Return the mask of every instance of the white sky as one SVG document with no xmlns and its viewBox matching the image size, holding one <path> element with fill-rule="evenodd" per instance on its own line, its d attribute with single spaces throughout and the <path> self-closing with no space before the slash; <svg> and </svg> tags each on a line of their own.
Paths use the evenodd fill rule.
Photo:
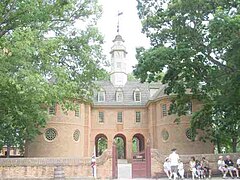
<svg viewBox="0 0 240 180">
<path fill-rule="evenodd" d="M 120 17 L 120 34 L 125 41 L 125 45 L 128 53 L 127 56 L 127 67 L 128 65 L 127 71 L 128 73 L 132 72 L 132 66 L 137 63 L 135 56 L 135 48 L 142 46 L 146 48 L 150 47 L 149 41 L 144 34 L 141 33 L 141 23 L 138 17 L 137 12 L 137 0 L 99 0 L 99 4 L 103 6 L 103 12 L 102 17 L 99 21 L 98 26 L 100 31 L 103 35 L 105 39 L 103 49 L 104 47 L 104 52 L 107 57 L 107 59 L 110 63 L 110 58 L 111 58 L 109 53 L 112 45 L 113 45 L 112 41 L 117 34 L 117 27 L 118 15 L 117 17 L 118 11 L 124 13 Z"/>
</svg>

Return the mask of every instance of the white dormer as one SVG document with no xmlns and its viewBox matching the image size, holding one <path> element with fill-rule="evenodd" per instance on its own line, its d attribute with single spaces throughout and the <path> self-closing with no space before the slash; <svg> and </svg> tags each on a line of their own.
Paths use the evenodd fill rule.
<svg viewBox="0 0 240 180">
<path fill-rule="evenodd" d="M 97 99 L 98 97 L 98 102 L 104 102 L 105 100 L 105 90 L 101 88 L 99 92 L 98 91 Z"/>
<path fill-rule="evenodd" d="M 126 53 L 127 55 L 126 49 L 123 43 L 124 43 L 124 41 L 121 36 L 122 35 L 117 35 L 113 41 L 114 44 L 113 45 L 110 52 L 111 56 L 111 70 L 110 79 L 112 84 L 116 87 L 123 87 L 127 81 L 126 64 Z"/>
<path fill-rule="evenodd" d="M 136 88 L 133 93 L 133 97 L 135 102 L 141 102 L 141 91 L 137 88 Z"/>
<path fill-rule="evenodd" d="M 123 100 L 123 92 L 121 88 L 118 88 L 116 92 L 116 101 L 118 102 L 122 102 Z"/>
</svg>

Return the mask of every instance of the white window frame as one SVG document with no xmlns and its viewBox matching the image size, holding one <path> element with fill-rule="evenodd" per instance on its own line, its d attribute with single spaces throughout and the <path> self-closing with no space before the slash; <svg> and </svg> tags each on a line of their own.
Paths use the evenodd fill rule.
<svg viewBox="0 0 240 180">
<path fill-rule="evenodd" d="M 75 117 L 80 117 L 80 104 L 77 104 L 76 106 L 75 113 Z"/>
<path fill-rule="evenodd" d="M 141 91 L 138 89 L 137 88 L 134 92 L 134 101 L 137 102 L 141 102 Z M 137 96 L 137 95 L 139 94 L 139 100 Z"/>
<path fill-rule="evenodd" d="M 124 112 L 121 111 L 117 112 L 117 123 L 123 123 L 123 113 Z M 122 116 L 120 116 L 120 115 L 121 115 Z M 120 118 L 121 117 L 121 120 Z M 122 121 L 119 121 L 120 120 Z"/>
<path fill-rule="evenodd" d="M 121 89 L 117 89 L 116 94 L 116 101 L 119 102 L 123 102 L 123 91 Z"/>
<path fill-rule="evenodd" d="M 162 104 L 161 108 L 162 106 L 162 116 L 164 117 L 168 115 L 167 110 L 167 105 L 166 104 Z"/>
<path fill-rule="evenodd" d="M 135 114 L 135 121 L 136 123 L 140 123 L 142 118 L 141 119 L 142 116 L 141 111 L 136 111 Z"/>
<path fill-rule="evenodd" d="M 99 111 L 98 114 L 98 122 L 100 123 L 104 123 L 104 112 L 103 111 Z M 101 113 L 102 117 L 100 115 Z"/>
<path fill-rule="evenodd" d="M 98 98 L 98 102 L 105 102 L 105 92 L 102 88 L 98 93 L 98 97 L 96 98 Z"/>
</svg>

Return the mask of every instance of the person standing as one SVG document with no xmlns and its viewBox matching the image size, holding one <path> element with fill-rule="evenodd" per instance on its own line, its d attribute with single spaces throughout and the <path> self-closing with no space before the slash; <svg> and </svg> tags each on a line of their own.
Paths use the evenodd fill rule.
<svg viewBox="0 0 240 180">
<path fill-rule="evenodd" d="M 176 180 L 177 176 L 178 169 L 178 165 L 179 159 L 180 159 L 178 154 L 177 153 L 175 148 L 171 150 L 172 152 L 169 156 L 170 165 L 172 174 L 173 174 L 174 178 L 174 180 Z"/>
<path fill-rule="evenodd" d="M 94 154 L 93 153 L 91 160 L 92 176 L 94 176 L 92 177 L 96 178 L 96 158 Z"/>
</svg>

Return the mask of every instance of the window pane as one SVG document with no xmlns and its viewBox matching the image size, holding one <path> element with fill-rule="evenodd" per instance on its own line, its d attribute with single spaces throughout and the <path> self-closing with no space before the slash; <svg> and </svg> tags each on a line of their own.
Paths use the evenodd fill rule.
<svg viewBox="0 0 240 180">
<path fill-rule="evenodd" d="M 122 112 L 118 112 L 117 118 L 117 122 L 122 122 Z"/>
<path fill-rule="evenodd" d="M 50 107 L 49 108 L 49 114 L 52 115 L 56 115 L 56 106 L 54 105 Z"/>
<path fill-rule="evenodd" d="M 77 105 L 76 109 L 75 110 L 75 115 L 76 117 L 80 117 L 80 105 Z"/>
<path fill-rule="evenodd" d="M 141 120 L 141 112 L 136 112 L 136 122 L 140 122 Z"/>
<path fill-rule="evenodd" d="M 167 109 L 166 104 L 163 104 L 162 107 L 162 114 L 163 116 L 167 116 Z"/>
<path fill-rule="evenodd" d="M 117 103 L 118 102 L 122 102 L 123 100 L 123 93 L 121 91 L 117 91 L 116 96 Z"/>
<path fill-rule="evenodd" d="M 100 102 L 104 102 L 105 100 L 105 92 L 102 91 L 98 93 L 98 101 Z"/>
<path fill-rule="evenodd" d="M 135 95 L 134 99 L 135 97 L 135 101 L 140 102 L 141 100 L 141 95 L 140 91 L 135 91 L 134 95 Z"/>
<path fill-rule="evenodd" d="M 99 112 L 99 122 L 103 123 L 104 121 L 104 112 Z"/>
</svg>

